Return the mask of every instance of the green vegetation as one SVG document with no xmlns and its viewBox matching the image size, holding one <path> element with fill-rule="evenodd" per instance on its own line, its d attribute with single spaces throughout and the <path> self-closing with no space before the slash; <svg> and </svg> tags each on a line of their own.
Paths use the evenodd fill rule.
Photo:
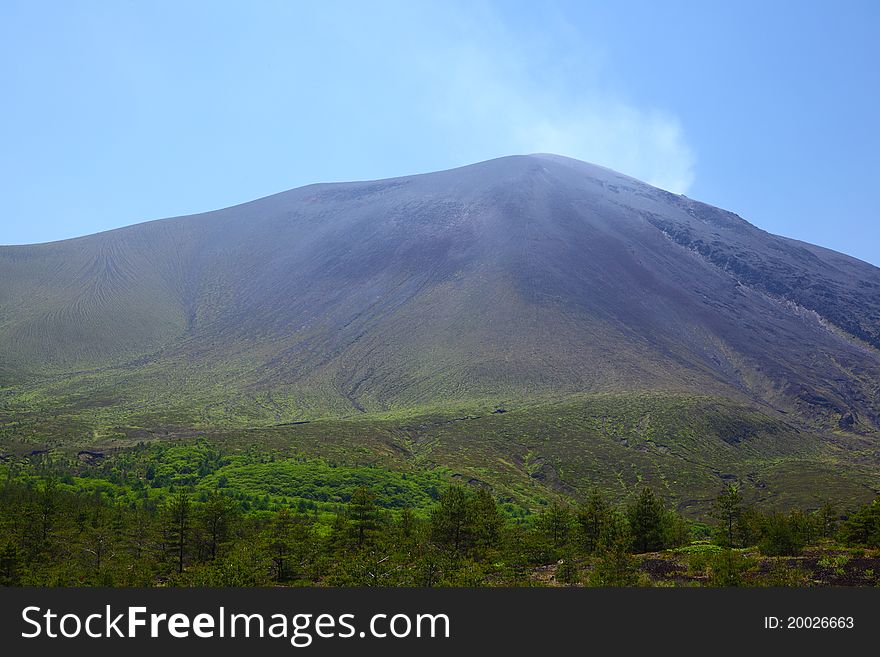
<svg viewBox="0 0 880 657">
<path fill-rule="evenodd" d="M 608 586 L 764 586 L 826 584 L 877 585 L 880 568 L 880 500 L 874 500 L 843 519 L 824 506 L 817 509 L 761 512 L 742 501 L 735 486 L 724 486 L 713 501 L 713 526 L 683 518 L 647 485 L 618 507 L 595 488 L 577 505 L 558 495 L 533 510 L 497 500 L 486 487 L 455 484 L 446 473 L 429 471 L 402 473 L 380 468 L 341 466 L 314 459 L 245 452 L 227 455 L 205 439 L 184 445 L 144 445 L 110 456 L 67 459 L 57 455 L 35 455 L 28 459 L 7 459 L 0 468 L 0 584 L 8 586 L 266 586 L 289 585 L 350 586 L 500 586 L 571 585 Z"/>
<path fill-rule="evenodd" d="M 280 488 L 299 487 L 303 472 L 288 470 L 290 464 L 308 460 L 338 467 L 319 476 L 335 478 L 324 485 L 329 500 L 349 495 L 359 485 L 382 489 L 383 481 L 345 480 L 343 466 L 357 469 L 364 476 L 392 471 L 414 476 L 427 472 L 439 473 L 440 479 L 402 489 L 398 506 L 421 506 L 420 490 L 436 498 L 436 483 L 448 476 L 490 487 L 499 498 L 521 507 L 536 507 L 557 495 L 583 498 L 596 487 L 610 500 L 631 500 L 646 484 L 690 517 L 705 516 L 721 482 L 737 480 L 744 502 L 766 508 L 815 507 L 832 498 L 840 507 L 853 508 L 874 498 L 876 477 L 870 443 L 850 436 L 831 452 L 821 439 L 750 406 L 714 397 L 669 393 L 635 393 L 578 395 L 538 402 L 445 407 L 321 419 L 299 424 L 195 429 L 146 417 L 138 426 L 125 425 L 123 415 L 109 417 L 96 430 L 58 407 L 55 418 L 41 411 L 8 410 L 7 416 L 0 413 L 0 456 L 23 457 L 42 449 L 74 459 L 81 449 L 105 454 L 108 461 L 138 449 L 139 442 L 175 450 L 203 435 L 231 462 L 221 475 L 243 489 L 275 496 Z M 190 485 L 209 464 L 191 463 L 185 473 L 173 462 L 173 450 L 156 472 L 161 482 L 179 476 L 178 485 Z M 204 486 L 215 485 L 212 469 Z"/>
<path fill-rule="evenodd" d="M 370 489 L 376 497 L 376 504 L 385 509 L 410 509 L 425 515 L 449 480 L 442 469 L 405 472 L 370 466 L 343 466 L 317 458 L 283 456 L 254 449 L 227 454 L 204 438 L 182 444 L 140 444 L 129 450 L 103 455 L 91 452 L 80 452 L 77 458 L 58 453 L 34 454 L 22 460 L 9 459 L 0 469 L 7 477 L 25 482 L 47 477 L 57 479 L 60 490 L 98 496 L 116 504 L 158 503 L 184 489 L 199 499 L 220 493 L 235 500 L 245 510 L 274 510 L 286 505 L 301 511 L 333 511 L 350 500 L 359 489 Z"/>
</svg>

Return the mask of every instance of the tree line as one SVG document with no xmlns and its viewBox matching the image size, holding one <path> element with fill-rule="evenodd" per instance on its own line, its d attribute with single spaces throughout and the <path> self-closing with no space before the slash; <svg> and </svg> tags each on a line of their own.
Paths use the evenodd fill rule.
<svg viewBox="0 0 880 657">
<path fill-rule="evenodd" d="M 872 548 L 880 547 L 880 499 L 866 505 L 844 520 L 829 504 L 814 512 L 762 512 L 745 504 L 736 486 L 726 486 L 712 505 L 712 526 L 687 521 L 646 486 L 628 505 L 614 507 L 596 490 L 577 506 L 554 500 L 528 523 L 505 515 L 489 491 L 450 484 L 427 514 L 380 508 L 374 491 L 360 487 L 334 515 L 288 505 L 269 511 L 247 510 L 237 498 L 219 491 L 197 495 L 181 487 L 161 500 L 115 502 L 101 495 L 64 490 L 53 476 L 36 481 L 7 480 L 0 488 L 0 584 L 7 586 L 264 586 L 287 585 L 358 586 L 515 586 L 540 584 L 542 570 L 549 568 L 556 583 L 627 587 L 646 583 L 635 555 L 691 545 L 696 540 L 718 547 L 711 584 L 736 585 L 738 549 L 754 546 L 766 556 L 798 555 L 805 546 L 824 540 Z"/>
</svg>

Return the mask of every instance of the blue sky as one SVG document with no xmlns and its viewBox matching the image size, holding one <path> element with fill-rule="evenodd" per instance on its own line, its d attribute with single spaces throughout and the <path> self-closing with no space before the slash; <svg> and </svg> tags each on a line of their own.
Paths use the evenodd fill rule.
<svg viewBox="0 0 880 657">
<path fill-rule="evenodd" d="M 876 199 L 880 178 L 880 38 L 880 3 L 874 1 L 796 2 L 691 1 L 597 2 L 309 2 L 19 2 L 0 2 L 0 193 L 3 199 L 0 244 L 27 243 L 67 238 L 151 219 L 219 208 L 312 182 L 379 178 L 442 169 L 513 153 L 554 152 L 609 166 L 652 183 L 734 211 L 766 230 L 824 245 L 880 265 L 880 213 Z"/>
</svg>

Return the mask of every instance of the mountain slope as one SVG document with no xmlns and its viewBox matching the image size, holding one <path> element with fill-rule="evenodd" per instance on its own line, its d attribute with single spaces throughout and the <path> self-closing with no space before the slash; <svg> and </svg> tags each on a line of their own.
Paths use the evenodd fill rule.
<svg viewBox="0 0 880 657">
<path fill-rule="evenodd" d="M 722 483 L 736 478 L 749 498 L 770 505 L 863 502 L 876 495 L 880 461 L 880 269 L 840 254 L 763 232 L 734 214 L 658 189 L 612 171 L 556 155 L 506 157 L 448 171 L 381 181 L 312 185 L 220 211 L 156 221 L 72 240 L 32 246 L 0 247 L 0 456 L 50 448 L 102 450 L 129 447 L 139 441 L 209 435 L 231 449 L 324 457 L 329 462 L 397 468 L 435 468 L 527 504 L 553 493 L 579 496 L 595 485 L 620 498 L 648 481 L 690 513 L 703 511 Z"/>
<path fill-rule="evenodd" d="M 313 185 L 216 212 L 152 222 L 63 242 L 0 249 L 0 377 L 11 410 L 36 407 L 75 410 L 86 407 L 95 423 L 157 422 L 262 424 L 472 401 L 491 402 L 554 398 L 574 393 L 655 390 L 704 393 L 753 402 L 792 413 L 812 426 L 872 429 L 878 425 L 877 385 L 880 380 L 880 270 L 840 254 L 767 234 L 730 213 L 658 189 L 603 168 L 556 156 L 512 156 L 444 172 L 373 182 Z"/>
</svg>

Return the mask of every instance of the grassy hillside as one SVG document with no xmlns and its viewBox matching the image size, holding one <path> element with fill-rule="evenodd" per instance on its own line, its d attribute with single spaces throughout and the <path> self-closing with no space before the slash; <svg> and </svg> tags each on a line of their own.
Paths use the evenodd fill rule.
<svg viewBox="0 0 880 657">
<path fill-rule="evenodd" d="M 339 467 L 370 468 L 399 473 L 434 473 L 444 481 L 460 481 L 475 486 L 490 486 L 501 499 L 528 508 L 538 508 L 554 497 L 582 498 L 592 488 L 599 488 L 612 499 L 623 500 L 647 483 L 687 515 L 701 516 L 724 483 L 740 481 L 745 498 L 764 507 L 819 506 L 826 501 L 852 505 L 871 499 L 878 491 L 872 438 L 853 441 L 849 435 L 821 436 L 788 424 L 783 416 L 719 398 L 676 394 L 647 393 L 580 395 L 548 402 L 429 409 L 258 427 L 195 430 L 188 426 L 122 427 L 91 434 L 74 425 L 41 423 L 28 430 L 23 423 L 7 423 L 0 436 L 8 452 L 23 455 L 51 447 L 58 453 L 73 456 L 83 449 L 109 456 L 126 454 L 138 444 L 188 444 L 202 436 L 228 456 L 262 454 L 272 465 L 237 464 L 222 472 L 203 472 L 207 486 L 223 475 L 249 489 L 281 495 L 288 483 L 299 481 L 283 463 L 317 458 Z M 253 483 L 254 476 L 277 482 L 272 489 Z"/>
</svg>

